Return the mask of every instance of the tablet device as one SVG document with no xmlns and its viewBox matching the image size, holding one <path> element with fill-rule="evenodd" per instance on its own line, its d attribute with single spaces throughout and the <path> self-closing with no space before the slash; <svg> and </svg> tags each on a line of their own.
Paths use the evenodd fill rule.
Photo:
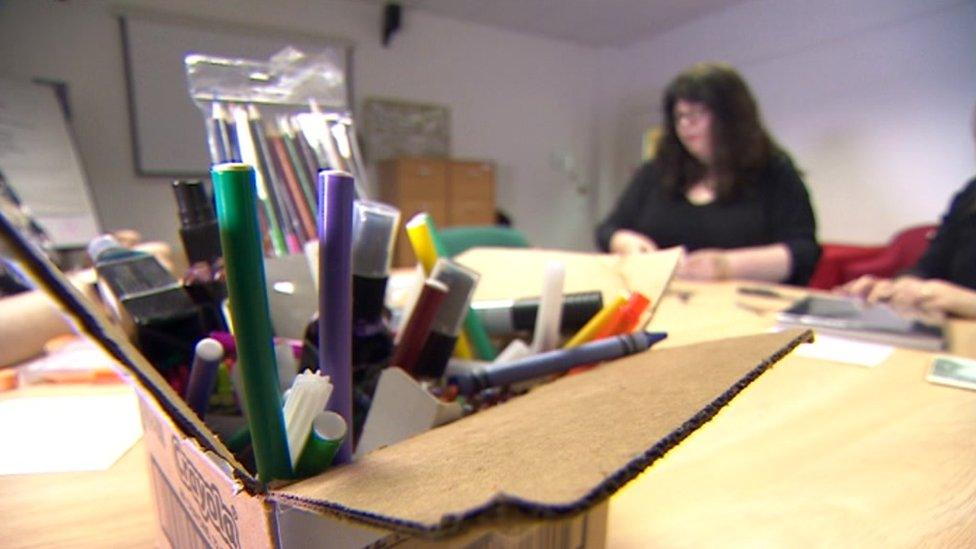
<svg viewBox="0 0 976 549">
<path fill-rule="evenodd" d="M 941 355 L 935 358 L 928 374 L 926 377 L 928 381 L 934 383 L 968 389 L 972 390 L 976 390 L 976 361 L 964 359 L 959 357 Z"/>
</svg>

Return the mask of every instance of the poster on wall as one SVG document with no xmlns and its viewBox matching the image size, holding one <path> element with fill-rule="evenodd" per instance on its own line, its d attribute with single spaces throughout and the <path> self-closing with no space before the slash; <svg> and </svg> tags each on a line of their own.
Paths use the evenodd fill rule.
<svg viewBox="0 0 976 549">
<path fill-rule="evenodd" d="M 364 101 L 363 116 L 365 135 L 365 155 L 371 163 L 404 156 L 423 157 L 450 157 L 450 110 L 446 105 L 422 104 L 396 100 L 370 98 Z"/>
</svg>

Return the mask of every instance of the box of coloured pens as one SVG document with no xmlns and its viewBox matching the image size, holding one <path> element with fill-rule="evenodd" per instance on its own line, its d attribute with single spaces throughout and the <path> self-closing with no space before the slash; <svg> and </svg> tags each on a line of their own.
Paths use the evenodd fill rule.
<svg viewBox="0 0 976 549">
<path fill-rule="evenodd" d="M 252 114 L 253 82 L 236 92 L 223 81 L 208 127 L 216 161 L 212 171 L 213 201 L 199 182 L 178 182 L 174 188 L 180 208 L 182 241 L 192 269 L 177 283 L 148 257 L 130 252 L 106 237 L 89 247 L 109 308 L 90 302 L 0 214 L 2 239 L 83 330 L 111 354 L 138 393 L 159 524 L 158 545 L 176 547 L 438 547 L 603 547 L 608 497 L 693 432 L 809 333 L 789 332 L 665 349 L 647 349 L 665 336 L 643 330 L 681 255 L 677 250 L 625 257 L 538 250 L 482 249 L 449 259 L 430 216 L 420 214 L 404 224 L 421 265 L 398 325 L 391 325 L 385 292 L 400 212 L 368 199 L 368 185 L 358 185 L 353 152 L 347 165 L 316 155 L 317 144 L 284 137 L 291 122 L 271 130 Z M 297 133 L 335 136 L 338 122 L 322 114 Z M 277 197 L 286 162 L 290 162 L 295 192 Z M 288 63 L 322 73 L 318 63 L 291 52 Z M 296 211 L 304 204 L 313 222 L 305 227 Z M 251 74 L 273 74 L 267 65 L 247 67 Z"/>
</svg>

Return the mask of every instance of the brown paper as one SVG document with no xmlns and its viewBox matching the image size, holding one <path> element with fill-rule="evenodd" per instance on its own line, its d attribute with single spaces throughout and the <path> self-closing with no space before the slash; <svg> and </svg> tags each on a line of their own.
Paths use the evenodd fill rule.
<svg viewBox="0 0 976 549">
<path fill-rule="evenodd" d="M 812 338 L 811 333 L 794 330 L 651 351 L 607 364 L 583 374 L 561 378 L 512 401 L 369 454 L 354 463 L 271 493 L 271 497 L 313 509 L 337 511 L 385 527 L 415 533 L 447 533 L 476 519 L 498 515 L 532 517 L 559 516 L 581 511 L 607 497 L 704 423 L 741 390 L 795 346 Z"/>
</svg>

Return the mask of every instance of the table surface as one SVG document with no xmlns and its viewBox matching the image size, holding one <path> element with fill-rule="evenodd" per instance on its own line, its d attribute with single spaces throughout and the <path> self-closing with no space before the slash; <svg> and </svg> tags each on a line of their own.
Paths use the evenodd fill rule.
<svg viewBox="0 0 976 549">
<path fill-rule="evenodd" d="M 933 354 L 899 349 L 885 362 L 871 369 L 790 355 L 740 394 L 727 408 L 610 499 L 607 547 L 844 545 L 849 546 L 976 546 L 976 392 L 934 385 L 923 380 Z M 67 546 L 77 547 L 152 546 L 156 529 L 145 451 L 140 441 L 107 472 L 0 476 L 0 544 L 6 547 Z M 764 332 L 774 325 L 775 312 L 789 301 L 737 295 L 735 283 L 707 284 L 675 282 L 662 300 L 650 328 L 670 332 L 664 347 Z M 976 322 L 957 322 L 950 326 L 952 351 L 976 358 Z M 69 387 L 20 390 L 1 398 L 25 396 L 35 391 L 102 391 L 120 388 Z M 794 296 L 802 290 L 777 288 Z"/>
</svg>

